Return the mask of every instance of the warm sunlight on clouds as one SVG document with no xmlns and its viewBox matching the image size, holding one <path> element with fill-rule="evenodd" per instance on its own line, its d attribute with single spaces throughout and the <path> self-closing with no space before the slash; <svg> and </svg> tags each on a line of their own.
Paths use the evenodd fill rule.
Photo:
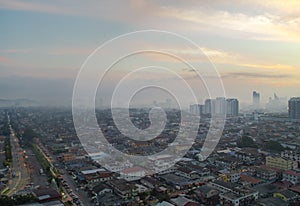
<svg viewBox="0 0 300 206">
<path fill-rule="evenodd" d="M 287 95 L 299 94 L 300 64 L 300 0 L 284 0 L 235 0 L 229 1 L 217 0 L 205 1 L 191 0 L 187 1 L 167 0 L 163 1 L 155 0 L 125 0 L 121 2 L 116 0 L 104 1 L 87 1 L 73 0 L 72 2 L 55 0 L 49 1 L 27 0 L 0 0 L 1 20 L 0 45 L 0 77 L 15 76 L 19 77 L 46 78 L 69 78 L 72 82 L 86 58 L 97 48 L 104 43 L 120 35 L 140 30 L 162 30 L 176 33 L 183 36 L 199 45 L 199 51 L 190 48 L 181 42 L 173 42 L 168 39 L 155 38 L 150 42 L 142 41 L 146 38 L 136 39 L 130 39 L 123 44 L 107 50 L 103 56 L 104 61 L 110 61 L 118 51 L 123 48 L 147 50 L 159 50 L 180 57 L 192 63 L 199 63 L 201 72 L 205 77 L 213 79 L 209 72 L 208 64 L 210 59 L 221 75 L 229 95 L 245 97 L 245 95 L 251 96 L 251 90 L 266 89 L 270 94 L 277 90 Z M 156 53 L 146 52 L 141 55 L 136 55 L 134 60 L 126 62 L 126 58 L 120 65 L 120 69 L 109 77 L 114 80 L 128 70 L 148 64 L 167 67 L 175 71 L 180 71 L 183 76 L 192 81 L 195 76 L 188 67 L 172 56 Z M 169 81 L 169 77 L 164 73 L 152 73 L 145 77 L 138 76 L 137 79 L 150 81 L 165 78 Z M 172 79 L 171 83 L 176 85 L 176 81 Z M 99 64 L 99 69 L 104 69 Z"/>
<path fill-rule="evenodd" d="M 258 0 L 253 0 L 255 1 L 248 1 L 248 4 L 252 4 L 264 7 L 266 9 L 274 9 L 278 11 L 280 11 L 284 13 L 289 14 L 295 13 L 300 11 L 300 2 L 297 0 L 266 0 L 262 1 Z M 247 1 L 241 1 L 245 3 Z"/>
<path fill-rule="evenodd" d="M 285 19 L 279 16 L 273 15 L 268 13 L 264 13 L 259 15 L 249 15 L 241 13 L 231 13 L 227 11 L 218 11 L 208 12 L 205 10 L 185 10 L 173 8 L 166 8 L 164 15 L 169 17 L 176 18 L 176 19 L 193 23 L 191 24 L 192 30 L 198 30 L 202 31 L 208 28 L 213 31 L 221 33 L 222 30 L 229 32 L 234 36 L 232 37 L 240 38 L 239 33 L 244 32 L 248 38 L 253 39 L 270 40 L 289 41 L 293 41 L 300 42 L 300 23 L 299 18 L 295 17 L 290 19 Z"/>
<path fill-rule="evenodd" d="M 280 70 L 289 72 L 292 71 L 294 72 L 298 70 L 296 67 L 290 65 L 274 64 L 237 64 L 240 66 L 247 67 L 258 68 L 267 69 Z"/>
</svg>

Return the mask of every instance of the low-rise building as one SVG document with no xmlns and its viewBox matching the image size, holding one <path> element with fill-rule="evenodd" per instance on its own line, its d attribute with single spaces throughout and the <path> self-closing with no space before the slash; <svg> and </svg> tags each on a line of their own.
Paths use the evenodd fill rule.
<svg viewBox="0 0 300 206">
<path fill-rule="evenodd" d="M 287 158 L 293 161 L 298 161 L 296 162 L 300 163 L 300 152 L 296 151 L 286 150 L 281 152 L 281 157 Z"/>
<path fill-rule="evenodd" d="M 203 185 L 195 190 L 194 192 L 196 195 L 196 199 L 207 205 L 213 205 L 218 203 L 219 201 L 219 191 L 216 189 L 212 187 L 205 185 Z"/>
<path fill-rule="evenodd" d="M 221 175 L 222 178 L 224 182 L 226 182 L 237 183 L 239 181 L 240 177 L 240 173 L 238 172 L 232 172 L 230 173 L 226 173 Z"/>
<path fill-rule="evenodd" d="M 112 187 L 114 192 L 120 196 L 122 198 L 129 198 L 136 195 L 136 186 L 122 179 L 116 179 L 108 181 L 108 184 Z"/>
<path fill-rule="evenodd" d="M 275 192 L 273 196 L 276 197 L 280 198 L 286 202 L 290 202 L 291 203 L 297 201 L 299 199 L 299 195 L 296 193 L 289 190 L 285 190 L 281 191 L 276 193 Z"/>
<path fill-rule="evenodd" d="M 296 171 L 289 170 L 284 172 L 283 172 L 282 176 L 282 180 L 284 181 L 288 181 L 295 185 L 299 183 L 300 181 L 300 173 L 294 172 Z"/>
<path fill-rule="evenodd" d="M 215 165 L 221 168 L 225 168 L 229 170 L 237 168 L 238 164 L 240 164 L 241 163 L 238 158 L 236 158 L 232 156 L 224 156 L 217 158 L 215 161 Z"/>
<path fill-rule="evenodd" d="M 228 192 L 233 192 L 235 188 L 239 186 L 238 184 L 229 182 L 225 182 L 217 180 L 211 182 L 210 181 L 207 185 L 211 187 L 215 188 L 221 192 L 225 193 Z"/>
<path fill-rule="evenodd" d="M 277 171 L 275 171 L 275 169 L 270 168 L 263 166 L 259 167 L 255 167 L 255 176 L 261 179 L 268 181 L 273 181 L 277 179 L 278 175 Z"/>
<path fill-rule="evenodd" d="M 266 159 L 266 165 L 270 167 L 276 168 L 284 170 L 290 170 L 294 168 L 294 162 L 291 160 L 284 157 L 277 157 L 267 156 Z"/>
<path fill-rule="evenodd" d="M 237 158 L 241 160 L 244 164 L 251 165 L 253 165 L 255 163 L 256 157 L 252 154 L 248 152 L 248 153 L 244 151 L 236 151 L 234 154 Z"/>
<path fill-rule="evenodd" d="M 155 178 L 151 176 L 147 176 L 143 178 L 140 180 L 141 183 L 149 188 L 154 189 L 156 187 L 160 186 L 162 183 L 158 180 Z"/>
<path fill-rule="evenodd" d="M 258 192 L 253 191 L 249 191 L 249 193 L 242 193 L 232 192 L 224 193 L 219 195 L 220 197 L 220 201 L 221 205 L 233 206 L 248 205 L 258 199 Z"/>
<path fill-rule="evenodd" d="M 113 173 L 102 168 L 98 168 L 100 169 L 84 170 L 79 173 L 82 175 L 85 182 L 89 184 L 92 183 L 103 182 L 112 179 L 112 177 Z"/>
<path fill-rule="evenodd" d="M 125 169 L 120 172 L 120 178 L 124 179 L 128 181 L 133 181 L 138 180 L 145 176 L 145 169 L 140 167 L 133 167 Z"/>
<path fill-rule="evenodd" d="M 263 182 L 263 181 L 257 178 L 243 174 L 241 174 L 240 177 L 240 182 L 244 185 L 254 186 L 259 184 Z"/>
</svg>

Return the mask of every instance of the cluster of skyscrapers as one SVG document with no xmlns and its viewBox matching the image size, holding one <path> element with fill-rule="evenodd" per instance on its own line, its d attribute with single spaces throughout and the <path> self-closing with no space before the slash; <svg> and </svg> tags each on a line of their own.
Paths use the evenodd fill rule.
<svg viewBox="0 0 300 206">
<path fill-rule="evenodd" d="M 215 99 L 206 99 L 204 105 L 200 104 L 195 104 L 190 106 L 190 112 L 194 114 L 207 115 L 221 115 L 234 116 L 238 116 L 239 112 L 239 101 L 236 99 L 227 99 L 224 97 L 218 97 Z"/>
<path fill-rule="evenodd" d="M 190 105 L 190 111 L 192 114 L 203 115 L 225 115 L 230 117 L 234 117 L 239 115 L 239 103 L 238 99 L 230 98 L 226 99 L 225 97 L 218 97 L 215 99 L 206 99 L 204 104 L 198 104 Z M 265 110 L 261 110 L 263 109 L 260 104 L 260 95 L 257 91 L 253 91 L 252 100 L 252 106 L 251 104 L 252 111 L 259 110 L 265 111 L 280 112 L 287 111 L 286 98 L 280 98 L 274 93 L 274 99 L 270 98 L 266 106 Z M 288 114 L 290 119 L 296 119 L 296 120 L 300 119 L 300 97 L 291 97 L 288 102 Z"/>
</svg>

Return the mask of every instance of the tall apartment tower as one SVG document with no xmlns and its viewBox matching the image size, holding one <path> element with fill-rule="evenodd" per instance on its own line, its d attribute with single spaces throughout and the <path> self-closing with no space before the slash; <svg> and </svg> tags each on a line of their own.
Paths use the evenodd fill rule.
<svg viewBox="0 0 300 206">
<path fill-rule="evenodd" d="M 239 112 L 239 101 L 236 99 L 227 99 L 226 102 L 227 102 L 226 105 L 227 109 L 226 107 L 226 112 L 227 116 L 232 116 L 230 117 L 238 116 Z"/>
<path fill-rule="evenodd" d="M 288 102 L 289 118 L 294 119 L 300 119 L 300 97 L 295 97 L 291 98 Z"/>
<path fill-rule="evenodd" d="M 215 103 L 216 101 L 215 106 L 215 110 L 216 114 L 220 114 L 221 115 L 226 114 L 226 98 L 224 97 L 217 97 Z"/>
<path fill-rule="evenodd" d="M 208 99 L 204 101 L 206 102 L 205 103 L 204 108 L 205 114 L 209 114 L 213 115 L 216 114 L 216 108 L 215 110 L 216 104 L 216 100 L 214 99 Z"/>
<path fill-rule="evenodd" d="M 192 104 L 194 105 L 190 105 L 190 113 L 192 114 L 199 115 L 203 115 L 204 113 L 204 105 L 198 104 Z"/>
<path fill-rule="evenodd" d="M 238 116 L 239 112 L 239 102 L 238 100 L 233 98 L 229 99 L 227 99 L 224 97 L 218 97 L 215 99 L 206 99 L 205 104 L 204 106 L 203 104 L 203 110 L 202 110 L 205 114 L 216 115 L 226 115 L 230 117 L 234 117 Z"/>
<path fill-rule="evenodd" d="M 260 94 L 258 92 L 254 91 L 253 92 L 253 105 L 254 109 L 259 109 L 260 107 Z"/>
</svg>

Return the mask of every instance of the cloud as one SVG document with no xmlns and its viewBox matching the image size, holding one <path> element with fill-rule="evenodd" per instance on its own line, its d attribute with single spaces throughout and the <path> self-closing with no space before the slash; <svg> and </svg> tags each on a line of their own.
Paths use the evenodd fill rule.
<svg viewBox="0 0 300 206">
<path fill-rule="evenodd" d="M 93 1 L 86 2 L 78 0 L 73 0 L 72 2 L 55 0 L 50 1 L 41 3 L 41 1 L 34 0 L 30 1 L 10 0 L 11 1 L 0 0 L 0 9 L 29 11 L 34 12 L 57 14 L 64 15 L 81 16 L 98 18 L 111 20 L 130 23 L 135 22 L 140 22 L 156 10 L 156 5 L 146 1 L 142 0 L 128 0 L 121 3 L 117 0 L 103 1 L 91 0 Z M 139 16 L 139 18 L 135 17 Z"/>
<path fill-rule="evenodd" d="M 61 7 L 55 4 L 56 3 L 49 4 L 37 2 L 22 1 L 14 0 L 7 1 L 3 0 L 1 0 L 0 3 L 0 8 L 4 9 L 15 10 L 31 11 L 38 12 L 50 13 L 63 14 L 74 14 L 74 12 L 66 7 Z"/>
<path fill-rule="evenodd" d="M 265 8 L 263 9 L 267 9 L 279 12 L 283 14 L 290 14 L 300 12 L 300 4 L 299 0 L 291 0 L 287 1 L 281 0 L 266 0 L 262 1 L 258 0 L 253 0 L 251 1 L 241 1 L 246 5 L 255 6 Z"/>
<path fill-rule="evenodd" d="M 255 68 L 267 69 L 284 70 L 292 71 L 296 71 L 298 69 L 295 67 L 290 65 L 276 64 L 238 64 L 239 66 Z"/>
<path fill-rule="evenodd" d="M 61 48 L 53 49 L 48 52 L 49 55 L 88 55 L 92 53 L 93 51 L 93 49 L 81 48 L 69 48 L 65 47 L 67 48 Z"/>
<path fill-rule="evenodd" d="M 231 34 L 233 38 L 238 38 L 245 37 L 249 39 L 266 40 L 293 41 L 300 42 L 300 20 L 299 16 L 291 16 L 287 18 L 283 16 L 272 14 L 265 12 L 257 15 L 251 14 L 252 15 L 241 13 L 235 13 L 224 10 L 220 10 L 208 11 L 204 9 L 196 10 L 187 10 L 169 7 L 164 13 L 164 15 L 173 18 L 183 21 L 191 23 L 191 29 L 201 31 L 205 30 L 209 30 L 219 34 L 227 33 Z"/>
<path fill-rule="evenodd" d="M 174 1 L 170 1 L 166 3 L 159 1 L 129 0 L 121 5 L 119 1 L 89 1 L 88 3 L 75 0 L 71 3 L 67 3 L 63 1 L 58 1 L 54 0 L 46 3 L 40 3 L 40 1 L 22 1 L 12 0 L 8 1 L 0 0 L 0 8 L 5 9 L 20 10 L 49 13 L 68 15 L 86 16 L 122 22 L 132 25 L 137 25 L 149 28 L 166 29 L 171 29 L 183 31 L 205 31 L 233 38 L 243 38 L 261 40 L 285 41 L 292 42 L 300 42 L 300 4 L 298 0 L 286 1 L 278 1 L 274 0 L 260 1 L 240 1 L 234 0 L 234 3 L 217 0 L 207 3 L 200 1 L 191 1 L 188 3 L 182 3 Z"/>
<path fill-rule="evenodd" d="M 30 53 L 36 51 L 36 49 L 34 48 L 16 48 L 12 49 L 6 49 L 0 50 L 0 53 L 12 54 L 17 53 Z"/>
<path fill-rule="evenodd" d="M 205 47 L 200 47 L 199 49 L 184 47 L 176 46 L 168 45 L 170 46 L 165 46 L 165 49 L 163 48 L 164 46 L 158 45 L 154 45 L 152 44 L 153 51 L 156 48 L 160 48 L 160 51 L 164 52 L 167 54 L 159 53 L 154 53 L 156 54 L 144 52 L 146 53 L 144 55 L 153 60 L 164 62 L 179 62 L 179 61 L 176 57 L 181 58 L 189 62 L 207 62 L 211 61 L 214 63 L 226 63 L 231 62 L 229 63 L 235 62 L 237 58 L 238 59 L 240 55 L 236 53 L 232 52 L 228 52 L 220 49 L 216 49 Z"/>
<path fill-rule="evenodd" d="M 241 69 L 250 68 L 254 70 L 262 72 L 269 70 L 278 72 L 282 71 L 292 73 L 290 72 L 298 73 L 298 68 L 292 65 L 283 64 L 275 62 L 266 62 L 266 60 L 260 60 L 256 58 L 238 53 L 224 50 L 205 47 L 203 47 L 198 50 L 180 47 L 172 47 L 171 45 L 170 49 L 165 49 L 164 51 L 170 54 L 172 54 L 188 61 L 189 62 L 206 62 L 211 61 L 211 63 L 216 64 L 218 69 L 222 69 L 224 66 L 222 65 L 231 65 L 237 67 Z M 159 54 L 145 53 L 145 55 L 155 61 L 167 62 L 174 63 L 179 63 L 179 60 L 167 55 Z M 187 69 L 183 69 L 182 71 L 187 72 L 192 72 Z"/>
<path fill-rule="evenodd" d="M 283 74 L 269 74 L 263 73 L 239 72 L 231 72 L 222 75 L 222 78 L 251 78 L 258 79 L 256 78 L 271 79 L 287 79 L 292 77 L 291 75 Z"/>
</svg>

